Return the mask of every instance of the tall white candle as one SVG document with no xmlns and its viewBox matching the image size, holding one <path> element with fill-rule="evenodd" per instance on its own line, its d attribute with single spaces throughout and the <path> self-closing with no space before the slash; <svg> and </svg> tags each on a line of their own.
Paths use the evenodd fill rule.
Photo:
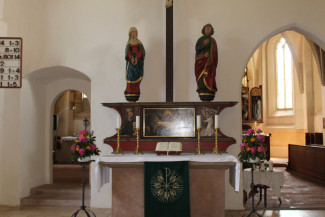
<svg viewBox="0 0 325 217">
<path fill-rule="evenodd" d="M 197 115 L 197 128 L 201 128 L 201 115 Z"/>
<path fill-rule="evenodd" d="M 140 116 L 136 116 L 136 128 L 138 128 L 139 130 L 140 126 Z"/>
<path fill-rule="evenodd" d="M 219 128 L 219 115 L 215 115 L 215 128 Z"/>
<path fill-rule="evenodd" d="M 117 116 L 117 128 L 120 128 L 121 126 L 121 120 L 120 116 Z"/>
</svg>

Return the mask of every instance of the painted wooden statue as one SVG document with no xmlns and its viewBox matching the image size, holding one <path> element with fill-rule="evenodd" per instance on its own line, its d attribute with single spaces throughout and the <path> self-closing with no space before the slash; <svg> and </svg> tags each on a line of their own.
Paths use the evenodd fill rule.
<svg viewBox="0 0 325 217">
<path fill-rule="evenodd" d="M 136 28 L 135 27 L 131 27 L 129 31 L 129 39 L 127 43 L 125 51 L 126 67 L 126 76 L 127 86 L 124 92 L 127 101 L 134 102 L 138 101 L 140 96 L 140 84 L 143 77 L 144 60 L 145 56 L 145 50 L 143 46 L 141 41 L 138 38 L 138 33 Z"/>
<path fill-rule="evenodd" d="M 214 38 L 210 37 L 214 34 L 214 30 L 211 24 L 206 24 L 202 29 L 203 36 L 199 38 L 196 44 L 195 67 L 195 73 L 197 85 L 197 91 L 201 100 L 204 101 L 212 101 L 214 98 L 217 90 L 215 76 L 216 78 L 216 70 L 218 62 L 218 53 L 217 44 Z"/>
</svg>

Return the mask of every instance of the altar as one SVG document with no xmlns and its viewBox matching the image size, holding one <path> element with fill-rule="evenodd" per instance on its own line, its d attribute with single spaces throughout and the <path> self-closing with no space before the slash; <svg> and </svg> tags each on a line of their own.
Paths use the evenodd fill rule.
<svg viewBox="0 0 325 217">
<path fill-rule="evenodd" d="M 95 177 L 97 184 L 98 190 L 106 183 L 112 182 L 112 217 L 144 217 L 144 162 L 189 161 L 190 207 L 191 217 L 217 217 L 225 216 L 225 170 L 229 169 L 229 180 L 235 191 L 239 192 L 240 170 L 240 164 L 237 158 L 229 154 L 215 155 L 210 154 L 202 155 L 196 155 L 166 156 L 157 156 L 154 154 L 136 155 L 131 154 L 127 155 L 112 155 L 100 157 L 96 160 L 95 171 Z M 110 177 L 110 170 L 112 170 L 112 177 Z"/>
</svg>

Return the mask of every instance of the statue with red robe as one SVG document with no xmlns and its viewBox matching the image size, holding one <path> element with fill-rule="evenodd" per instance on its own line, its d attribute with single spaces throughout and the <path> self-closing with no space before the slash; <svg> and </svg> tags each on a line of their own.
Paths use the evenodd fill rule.
<svg viewBox="0 0 325 217">
<path fill-rule="evenodd" d="M 197 85 L 197 91 L 201 100 L 204 101 L 212 101 L 214 98 L 217 90 L 215 76 L 216 78 L 216 70 L 218 62 L 218 53 L 217 44 L 214 38 L 210 37 L 214 34 L 214 30 L 211 24 L 207 24 L 203 27 L 202 32 L 203 36 L 199 38 L 196 44 L 195 67 L 195 73 Z"/>
<path fill-rule="evenodd" d="M 126 67 L 126 76 L 127 86 L 124 92 L 127 101 L 134 102 L 138 101 L 140 96 L 140 84 L 143 77 L 144 60 L 145 56 L 145 50 L 143 46 L 141 41 L 138 38 L 138 33 L 136 28 L 135 27 L 131 27 L 129 31 L 129 39 L 127 43 L 125 51 Z"/>
</svg>

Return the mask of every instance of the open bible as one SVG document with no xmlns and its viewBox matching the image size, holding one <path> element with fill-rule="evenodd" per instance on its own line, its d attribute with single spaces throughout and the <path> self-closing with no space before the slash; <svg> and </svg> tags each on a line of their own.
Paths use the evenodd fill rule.
<svg viewBox="0 0 325 217">
<path fill-rule="evenodd" d="M 156 151 L 157 155 L 179 155 L 182 151 L 182 143 L 178 142 L 158 142 L 156 146 L 155 153 Z"/>
</svg>

